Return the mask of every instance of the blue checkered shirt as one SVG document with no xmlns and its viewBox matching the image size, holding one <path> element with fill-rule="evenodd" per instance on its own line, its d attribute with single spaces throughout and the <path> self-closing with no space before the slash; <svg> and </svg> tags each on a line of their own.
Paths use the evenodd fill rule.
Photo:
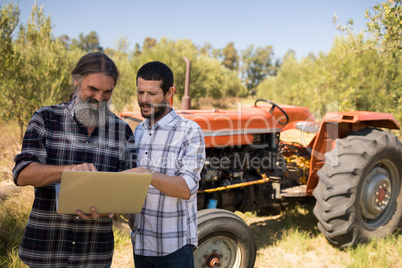
<svg viewBox="0 0 402 268">
<path fill-rule="evenodd" d="M 199 186 L 200 174 L 205 161 L 205 144 L 203 134 L 198 124 L 180 116 L 173 110 L 151 127 L 148 118 L 138 125 L 134 133 L 138 158 L 136 166 L 147 168 L 168 175 L 184 177 L 191 194 L 189 200 L 168 196 L 152 186 L 150 186 L 141 214 L 134 214 L 134 230 L 132 234 L 133 245 L 135 254 L 147 256 L 164 256 L 171 253 L 188 244 L 197 245 L 197 202 L 196 197 Z"/>
<path fill-rule="evenodd" d="M 70 165 L 86 163 L 93 163 L 98 171 L 118 172 L 135 166 L 133 133 L 127 124 L 110 112 L 108 116 L 107 124 L 103 127 L 95 129 L 89 137 L 85 127 L 77 123 L 72 114 L 73 102 L 44 107 L 35 112 L 28 126 L 23 140 L 22 151 L 15 158 L 16 164 L 13 170 L 14 181 L 25 167 L 33 162 L 48 165 Z M 104 267 L 111 264 L 114 246 L 114 241 L 112 227 L 112 220 L 108 218 L 102 218 L 95 220 L 81 220 L 77 215 L 60 215 L 56 213 L 55 200 L 55 184 L 35 188 L 35 199 L 19 249 L 19 258 L 30 267 Z"/>
</svg>

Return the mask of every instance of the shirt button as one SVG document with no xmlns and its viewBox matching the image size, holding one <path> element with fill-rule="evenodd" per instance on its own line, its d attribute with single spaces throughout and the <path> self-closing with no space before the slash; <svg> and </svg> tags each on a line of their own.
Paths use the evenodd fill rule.
<svg viewBox="0 0 402 268">
<path fill-rule="evenodd" d="M 145 154 L 148 154 L 148 152 L 145 152 Z"/>
<path fill-rule="evenodd" d="M 149 133 L 149 137 L 150 136 L 153 134 Z"/>
<path fill-rule="evenodd" d="M 72 244 L 75 245 L 75 241 L 73 241 Z"/>
</svg>

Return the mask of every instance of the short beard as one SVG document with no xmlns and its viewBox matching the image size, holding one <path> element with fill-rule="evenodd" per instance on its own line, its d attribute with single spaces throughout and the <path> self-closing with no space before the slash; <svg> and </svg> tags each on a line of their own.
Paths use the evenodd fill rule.
<svg viewBox="0 0 402 268">
<path fill-rule="evenodd" d="M 112 101 L 106 101 L 98 102 L 96 99 L 92 98 L 83 99 L 81 94 L 81 85 L 78 85 L 75 90 L 73 95 L 73 99 L 75 99 L 73 110 L 75 118 L 77 121 L 86 127 L 89 128 L 103 127 L 106 123 L 107 116 L 110 112 L 109 106 Z M 99 106 L 92 105 L 91 103 L 99 103 L 99 105 Z"/>
<path fill-rule="evenodd" d="M 143 117 L 148 119 L 152 122 L 154 122 L 158 120 L 162 117 L 166 110 L 168 108 L 167 103 L 163 102 L 156 105 L 140 103 L 139 104 L 141 111 L 141 113 Z M 149 115 L 144 115 L 141 108 L 141 107 L 145 106 L 149 106 L 154 109 L 154 112 Z"/>
</svg>

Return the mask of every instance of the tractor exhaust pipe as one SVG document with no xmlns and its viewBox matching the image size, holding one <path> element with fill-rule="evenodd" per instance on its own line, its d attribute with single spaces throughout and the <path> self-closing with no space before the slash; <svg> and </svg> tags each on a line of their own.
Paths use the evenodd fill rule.
<svg viewBox="0 0 402 268">
<path fill-rule="evenodd" d="M 186 69 L 185 84 L 184 95 L 182 98 L 182 110 L 187 110 L 191 108 L 191 99 L 189 95 L 190 79 L 191 66 L 190 61 L 187 57 L 183 56 L 183 58 L 186 63 Z"/>
</svg>

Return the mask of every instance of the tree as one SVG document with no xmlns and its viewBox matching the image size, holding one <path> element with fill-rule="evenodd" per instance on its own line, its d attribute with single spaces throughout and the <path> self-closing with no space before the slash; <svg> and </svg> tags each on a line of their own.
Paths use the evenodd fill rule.
<svg viewBox="0 0 402 268">
<path fill-rule="evenodd" d="M 237 70 L 239 66 L 239 56 L 236 49 L 235 50 L 234 44 L 235 43 L 231 42 L 226 45 L 222 52 L 223 56 L 223 65 L 231 70 Z"/>
<path fill-rule="evenodd" d="M 59 40 L 63 45 L 67 50 L 70 46 L 70 37 L 68 35 L 64 34 L 62 35 L 59 37 L 58 38 Z"/>
<path fill-rule="evenodd" d="M 186 66 L 182 56 L 185 56 L 192 61 L 190 93 L 192 99 L 208 96 L 217 99 L 229 96 L 243 96 L 247 93 L 236 73 L 223 66 L 218 60 L 204 55 L 199 55 L 199 51 L 195 45 L 189 40 L 180 40 L 174 41 L 163 38 L 152 47 L 144 49 L 138 56 L 128 58 L 115 56 L 117 55 L 114 51 L 113 57 L 121 73 L 120 80 L 118 84 L 118 88 L 114 94 L 113 101 L 118 110 L 122 110 L 126 107 L 133 107 L 132 103 L 134 102 L 136 83 L 135 79 L 136 73 L 141 66 L 148 62 L 157 60 L 166 64 L 172 69 L 175 77 L 176 93 L 176 97 L 180 101 L 184 94 L 184 90 Z"/>
<path fill-rule="evenodd" d="M 378 71 L 374 74 L 377 78 L 375 82 L 379 82 L 376 89 L 380 93 L 382 97 L 376 98 L 373 102 L 375 109 L 379 109 L 378 105 L 381 103 L 382 111 L 393 113 L 400 122 L 402 121 L 402 91 L 400 90 L 402 86 L 401 60 L 402 54 L 402 5 L 401 0 L 387 0 L 372 7 L 372 13 L 368 8 L 364 14 L 368 20 L 367 25 L 366 35 L 361 34 L 355 35 L 352 30 L 353 28 L 353 20 L 350 20 L 346 26 L 336 26 L 341 31 L 346 33 L 348 41 L 346 45 L 348 48 L 359 54 L 369 54 L 378 59 L 379 64 Z M 369 94 L 365 100 L 373 96 L 373 94 Z M 374 63 L 370 60 L 369 64 Z"/>
<path fill-rule="evenodd" d="M 136 82 L 135 84 L 136 71 L 130 63 L 130 54 L 133 53 L 137 58 L 136 52 L 129 52 L 129 43 L 127 38 L 123 37 L 116 41 L 114 45 L 114 49 L 107 48 L 105 52 L 115 63 L 118 68 L 119 72 L 119 79 L 115 89 L 113 92 L 113 100 L 112 110 L 118 111 L 122 111 L 126 108 L 132 109 L 136 105 L 131 105 L 136 102 L 135 98 L 136 94 L 135 95 Z"/>
<path fill-rule="evenodd" d="M 374 11 L 374 14 L 370 13 L 367 8 L 365 16 L 370 20 L 367 24 L 368 28 L 368 31 L 374 33 L 375 37 L 375 41 L 379 42 L 379 46 L 383 51 L 387 51 L 402 50 L 402 11 L 401 0 L 390 0 L 380 4 L 380 3 L 373 7 Z"/>
<path fill-rule="evenodd" d="M 8 120 L 16 120 L 20 127 L 22 136 L 24 126 L 26 126 L 34 111 L 44 105 L 50 105 L 57 101 L 67 101 L 71 92 L 70 79 L 70 72 L 77 55 L 72 52 L 68 52 L 60 42 L 52 36 L 52 30 L 50 17 L 46 18 L 43 12 L 43 7 L 38 8 L 36 2 L 32 9 L 31 15 L 26 25 L 21 25 L 11 53 L 9 68 L 10 75 L 0 82 L 2 97 L 0 100 L 0 114 L 3 119 Z"/>
<path fill-rule="evenodd" d="M 13 33 L 18 25 L 19 19 L 19 11 L 18 7 L 11 4 L 8 4 L 1 7 L 0 14 L 0 66 L 0 82 L 9 79 L 10 75 L 12 75 L 11 71 L 14 51 L 12 41 Z"/>
<path fill-rule="evenodd" d="M 145 39 L 143 43 L 143 50 L 148 49 L 149 49 L 155 46 L 157 42 L 156 39 L 149 37 L 145 38 Z"/>
<path fill-rule="evenodd" d="M 249 46 L 249 47 L 242 52 L 242 57 L 243 67 L 242 65 L 243 76 L 246 86 L 250 91 L 254 91 L 260 82 L 266 77 L 275 75 L 277 71 L 277 67 L 273 63 L 273 46 L 267 46 L 262 48 L 258 47 L 254 50 L 253 44 Z"/>
<path fill-rule="evenodd" d="M 142 52 L 141 53 L 141 48 L 139 44 L 137 43 L 136 42 L 133 55 L 136 56 L 140 55 Z"/>
<path fill-rule="evenodd" d="M 367 9 L 364 16 L 368 19 L 366 32 L 368 33 L 367 38 L 360 36 L 357 39 L 356 36 L 353 32 L 353 26 L 354 24 L 353 19 L 349 20 L 346 26 L 337 24 L 337 29 L 342 32 L 346 33 L 349 39 L 349 42 L 352 48 L 359 53 L 370 50 L 378 50 L 384 52 L 402 50 L 402 11 L 401 0 L 389 0 L 382 3 L 379 3 L 373 7 L 373 14 Z M 337 16 L 334 17 L 334 22 L 337 23 Z"/>
<path fill-rule="evenodd" d="M 80 33 L 78 39 L 72 39 L 70 46 L 72 48 L 79 48 L 84 51 L 88 52 L 103 51 L 103 49 L 100 45 L 98 35 L 96 31 L 92 31 L 87 35 L 82 34 L 84 33 Z"/>
<path fill-rule="evenodd" d="M 5 120 L 9 120 L 12 116 L 13 109 L 8 106 L 9 102 L 8 95 L 8 85 L 13 81 L 15 60 L 14 62 L 15 52 L 12 40 L 13 34 L 18 24 L 19 20 L 19 14 L 20 12 L 18 7 L 10 3 L 5 5 L 1 6 L 0 15 L 0 82 L 0 119 Z"/>
<path fill-rule="evenodd" d="M 199 49 L 200 55 L 209 56 L 213 55 L 212 54 L 213 47 L 212 47 L 211 43 L 207 42 L 205 42 Z"/>
</svg>

